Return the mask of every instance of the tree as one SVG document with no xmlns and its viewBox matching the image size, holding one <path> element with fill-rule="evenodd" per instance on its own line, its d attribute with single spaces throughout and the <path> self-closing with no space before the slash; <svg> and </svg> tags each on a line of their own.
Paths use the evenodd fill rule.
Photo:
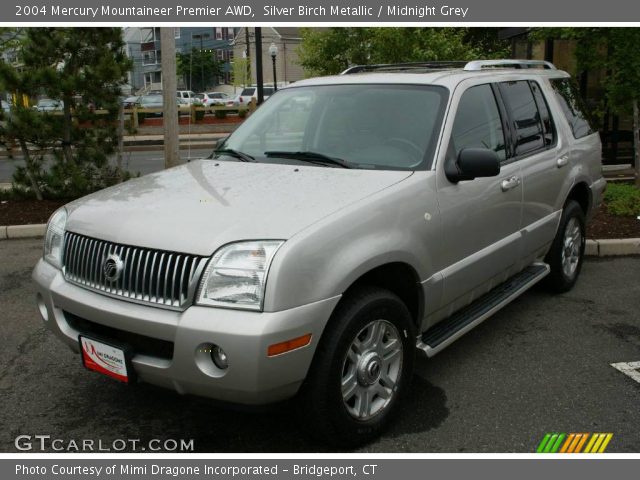
<svg viewBox="0 0 640 480">
<path fill-rule="evenodd" d="M 43 94 L 49 98 L 62 101 L 62 112 L 42 113 L 18 104 L 13 107 L 5 126 L 5 137 L 17 139 L 25 156 L 26 169 L 18 170 L 13 183 L 31 190 L 40 198 L 36 183 L 46 195 L 67 197 L 85 194 L 120 180 L 121 173 L 108 165 L 108 155 L 114 152 L 117 142 L 116 121 L 122 84 L 126 82 L 131 63 L 124 53 L 121 28 L 33 28 L 23 30 L 16 47 L 18 63 L 0 63 L 0 84 L 5 90 L 34 99 Z M 55 161 L 47 173 L 42 168 L 42 158 L 32 156 L 30 145 L 51 152 Z M 96 109 L 106 109 L 106 115 L 96 114 Z M 30 180 L 23 184 L 25 178 Z"/>
<path fill-rule="evenodd" d="M 507 43 L 497 40 L 497 29 L 475 28 L 377 28 L 333 27 L 325 30 L 305 28 L 301 29 L 302 43 L 298 51 L 301 66 L 311 75 L 337 74 L 349 66 L 382 63 L 393 63 L 427 61 L 468 60 L 479 58 L 497 58 L 508 54 Z"/>
<path fill-rule="evenodd" d="M 177 72 L 184 77 L 190 89 L 196 91 L 204 91 L 205 89 L 214 85 L 217 78 L 223 74 L 222 67 L 216 56 L 215 51 L 211 50 L 202 50 L 194 48 L 188 53 L 179 53 L 177 56 Z"/>
<path fill-rule="evenodd" d="M 234 87 L 244 87 L 251 83 L 251 79 L 250 70 L 249 59 L 245 58 L 234 59 L 233 66 L 233 83 Z"/>
<path fill-rule="evenodd" d="M 603 85 L 605 94 L 604 100 L 607 107 L 617 114 L 631 114 L 633 118 L 633 129 L 636 176 L 636 185 L 640 187 L 640 114 L 639 110 L 640 94 L 640 51 L 638 47 L 640 43 L 640 29 L 636 28 L 595 27 L 590 28 L 547 28 L 535 30 L 534 38 L 551 38 L 570 39 L 575 41 L 575 55 L 577 63 L 578 71 L 599 70 L 606 72 L 606 80 Z"/>
</svg>

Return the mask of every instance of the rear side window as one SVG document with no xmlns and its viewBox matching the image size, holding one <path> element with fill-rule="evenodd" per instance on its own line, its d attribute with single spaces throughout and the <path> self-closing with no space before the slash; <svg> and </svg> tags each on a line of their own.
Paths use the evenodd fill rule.
<svg viewBox="0 0 640 480">
<path fill-rule="evenodd" d="M 544 140 L 545 146 L 549 147 L 555 145 L 556 141 L 556 128 L 545 98 L 538 83 L 534 81 L 529 81 L 536 103 L 539 112 L 544 134 Z"/>
<path fill-rule="evenodd" d="M 251 96 L 254 94 L 255 88 L 245 88 L 241 93 L 240 95 L 243 96 Z"/>
<path fill-rule="evenodd" d="M 459 103 L 454 122 L 448 154 L 455 159 L 463 148 L 486 148 L 496 152 L 501 162 L 506 159 L 505 145 L 505 138 L 500 115 L 491 85 L 486 84 L 472 87 L 464 92 Z"/>
<path fill-rule="evenodd" d="M 517 156 L 526 154 L 545 147 L 544 134 L 539 112 L 534 98 L 532 90 L 528 81 L 516 81 L 512 82 L 504 82 L 499 84 L 502 96 L 510 112 L 512 119 L 515 132 L 515 152 Z"/>
<path fill-rule="evenodd" d="M 580 97 L 574 84 L 567 78 L 561 79 L 552 79 L 550 82 L 556 95 L 556 97 L 576 139 L 584 137 L 595 132 L 588 120 L 584 112 L 584 108 Z"/>
</svg>

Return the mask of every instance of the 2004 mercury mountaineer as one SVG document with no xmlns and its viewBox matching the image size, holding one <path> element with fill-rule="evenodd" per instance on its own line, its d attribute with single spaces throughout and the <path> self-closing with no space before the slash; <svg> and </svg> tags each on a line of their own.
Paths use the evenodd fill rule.
<svg viewBox="0 0 640 480">
<path fill-rule="evenodd" d="M 84 366 L 130 383 L 136 379 L 178 391 L 243 404 L 269 404 L 297 395 L 313 431 L 338 444 L 353 445 L 374 438 L 388 422 L 408 387 L 416 352 L 434 355 L 543 278 L 552 290 L 563 292 L 573 287 L 580 271 L 585 243 L 585 223 L 604 192 L 599 138 L 584 117 L 568 75 L 545 62 L 509 60 L 454 64 L 432 63 L 354 67 L 337 76 L 304 80 L 276 93 L 205 159 L 133 180 L 74 201 L 52 215 L 48 225 L 43 257 L 34 270 L 39 310 L 47 327 L 81 356 Z"/>
</svg>

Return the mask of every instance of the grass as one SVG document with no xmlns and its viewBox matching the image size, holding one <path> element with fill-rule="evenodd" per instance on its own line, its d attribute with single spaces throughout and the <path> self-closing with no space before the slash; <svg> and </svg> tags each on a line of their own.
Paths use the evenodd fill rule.
<svg viewBox="0 0 640 480">
<path fill-rule="evenodd" d="M 631 184 L 615 183 L 611 182 L 607 186 L 604 196 L 604 200 L 608 213 L 618 216 L 640 216 L 640 189 Z"/>
</svg>

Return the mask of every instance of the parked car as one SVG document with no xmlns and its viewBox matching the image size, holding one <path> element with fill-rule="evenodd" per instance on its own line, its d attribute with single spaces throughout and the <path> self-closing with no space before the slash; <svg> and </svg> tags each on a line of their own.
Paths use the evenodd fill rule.
<svg viewBox="0 0 640 480">
<path fill-rule="evenodd" d="M 64 107 L 64 104 L 62 100 L 58 100 L 46 98 L 42 98 L 37 101 L 36 105 L 33 106 L 34 109 L 43 112 L 62 111 Z"/>
<path fill-rule="evenodd" d="M 138 107 L 152 109 L 164 109 L 163 96 L 161 95 L 145 95 L 140 97 L 138 104 Z M 187 100 L 177 97 L 178 115 L 188 115 L 190 112 L 190 104 Z M 146 116 L 163 116 L 163 110 L 159 110 L 154 112 L 148 112 Z"/>
<path fill-rule="evenodd" d="M 147 382 L 180 392 L 249 405 L 266 404 L 294 397 L 301 407 L 304 429 L 338 445 L 351 447 L 373 439 L 388 425 L 409 389 L 416 353 L 432 357 L 541 280 L 554 292 L 568 292 L 579 278 L 585 246 L 585 224 L 601 202 L 605 181 L 601 174 L 601 140 L 584 115 L 568 74 L 546 62 L 495 60 L 453 64 L 431 63 L 353 67 L 342 75 L 304 80 L 278 92 L 223 141 L 209 158 L 131 180 L 70 203 L 53 214 L 47 226 L 43 257 L 35 267 L 36 301 L 45 325 L 82 358 L 83 366 L 126 383 Z"/>
<path fill-rule="evenodd" d="M 253 100 L 257 101 L 257 87 L 251 87 L 243 88 L 240 94 L 236 96 L 232 99 L 227 101 L 227 106 L 233 106 L 235 107 L 244 105 L 245 106 L 249 104 Z M 263 86 L 263 96 L 265 100 L 271 96 L 274 92 L 274 88 L 271 86 Z"/>
<path fill-rule="evenodd" d="M 126 109 L 130 109 L 139 104 L 140 96 L 129 96 L 124 98 L 123 98 L 121 102 L 124 108 Z"/>
<path fill-rule="evenodd" d="M 209 92 L 201 94 L 202 96 L 201 102 L 207 107 L 216 106 L 222 106 L 226 105 L 227 101 L 230 100 L 230 96 L 223 92 Z"/>
<path fill-rule="evenodd" d="M 180 90 L 178 91 L 177 92 L 177 97 L 187 101 L 187 102 L 192 103 L 196 102 L 197 100 L 197 95 L 195 92 L 188 90 Z"/>
</svg>

